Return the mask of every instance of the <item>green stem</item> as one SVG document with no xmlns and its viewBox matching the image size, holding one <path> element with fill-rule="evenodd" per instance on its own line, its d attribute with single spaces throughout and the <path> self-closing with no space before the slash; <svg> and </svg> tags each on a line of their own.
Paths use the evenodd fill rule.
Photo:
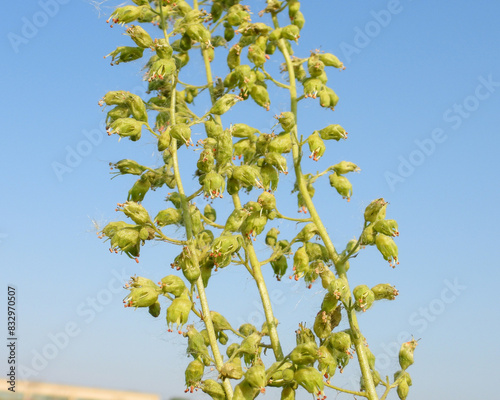
<svg viewBox="0 0 500 400">
<path fill-rule="evenodd" d="M 211 349 L 214 357 L 216 368 L 220 371 L 223 365 L 223 359 L 219 349 L 215 332 L 212 321 L 206 293 L 201 275 L 196 281 L 196 285 L 202 309 L 203 319 L 208 335 Z M 185 194 L 179 169 L 179 163 L 177 151 L 177 141 L 173 139 L 170 148 L 172 156 L 174 175 L 179 195 L 180 194 L 182 214 L 188 243 L 192 238 L 193 234 L 191 217 L 189 210 L 187 198 Z M 175 125 L 175 115 L 176 91 L 173 89 L 171 97 L 171 124 Z M 232 400 L 233 391 L 229 380 L 225 378 L 223 381 L 223 386 L 228 400 Z M 193 262 L 199 267 L 197 257 L 193 257 Z M 175 87 L 177 81 L 174 78 L 172 87 Z M 196 254 L 193 250 L 192 254 Z"/>
<path fill-rule="evenodd" d="M 307 190 L 307 183 L 304 178 L 301 167 L 301 157 L 297 132 L 297 125 L 295 125 L 291 132 L 292 142 L 292 151 L 297 185 L 312 218 L 317 227 L 319 235 L 328 251 L 329 255 L 335 266 L 338 277 L 344 279 L 347 284 L 345 264 L 339 263 L 340 258 L 334 246 Z M 366 354 L 364 350 L 363 336 L 361 334 L 356 314 L 353 308 L 349 309 L 345 308 L 347 313 L 360 368 L 365 384 L 367 396 L 368 400 L 378 400 L 378 398 Z M 296 81 L 292 62 L 283 38 L 278 41 L 278 46 L 284 57 L 289 75 L 290 85 L 291 109 L 297 122 L 297 98 Z M 279 27 L 277 15 L 273 14 L 272 16 L 275 29 Z"/>
<path fill-rule="evenodd" d="M 243 238 L 243 247 L 249 259 L 253 278 L 254 278 L 258 288 L 263 306 L 272 347 L 276 360 L 280 362 L 283 358 L 283 353 L 279 339 L 276 326 L 271 303 L 265 280 L 262 274 L 261 264 L 256 254 L 252 241 L 247 238 Z M 234 207 L 237 209 L 241 208 L 241 202 L 238 194 L 232 195 Z"/>
<path fill-rule="evenodd" d="M 353 391 L 339 387 L 325 383 L 325 386 L 337 390 L 337 391 L 347 393 L 352 394 L 356 396 L 368 397 L 366 393 L 366 392 Z"/>
</svg>

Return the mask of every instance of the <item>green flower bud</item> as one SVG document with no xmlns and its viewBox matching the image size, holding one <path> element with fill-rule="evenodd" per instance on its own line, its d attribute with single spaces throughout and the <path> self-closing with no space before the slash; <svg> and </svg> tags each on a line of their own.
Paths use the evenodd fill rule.
<svg viewBox="0 0 500 400">
<path fill-rule="evenodd" d="M 239 44 L 235 44 L 229 50 L 226 62 L 228 66 L 231 71 L 233 70 L 240 65 L 240 60 L 241 48 Z"/>
<path fill-rule="evenodd" d="M 300 36 L 300 30 L 298 26 L 294 25 L 288 25 L 284 27 L 283 27 L 281 31 L 281 36 L 282 38 L 290 40 L 297 41 Z"/>
<path fill-rule="evenodd" d="M 215 138 L 219 137 L 222 133 L 222 126 L 216 122 L 213 118 L 214 117 L 211 117 L 205 121 L 205 132 L 207 133 L 207 137 L 211 138 Z"/>
<path fill-rule="evenodd" d="M 126 216 L 132 219 L 136 224 L 141 225 L 147 224 L 151 222 L 149 215 L 145 208 L 141 205 L 135 202 L 126 202 L 122 210 Z"/>
<path fill-rule="evenodd" d="M 214 171 L 210 171 L 210 172 L 206 174 L 203 178 L 203 190 L 205 194 L 205 197 L 214 199 L 212 198 L 221 197 L 222 199 L 225 186 L 225 181 L 223 177 Z"/>
<path fill-rule="evenodd" d="M 238 231 L 245 220 L 249 215 L 249 213 L 246 209 L 242 208 L 239 209 L 235 208 L 228 218 L 225 225 L 225 231 L 233 232 L 237 232 Z"/>
<path fill-rule="evenodd" d="M 350 354 L 350 350 L 352 343 L 350 334 L 346 331 L 336 332 L 331 334 L 327 340 L 326 345 L 330 350 L 334 349 L 341 353 Z"/>
<path fill-rule="evenodd" d="M 337 104 L 339 99 L 335 92 L 330 88 L 329 88 L 325 86 L 319 91 L 320 106 L 326 108 L 333 110 Z M 327 83 L 326 82 L 323 78 L 324 83 Z M 320 78 L 317 79 L 321 79 L 321 76 Z"/>
<path fill-rule="evenodd" d="M 224 39 L 228 42 L 229 42 L 233 39 L 235 35 L 235 31 L 230 24 L 225 24 L 224 35 Z"/>
<path fill-rule="evenodd" d="M 228 111 L 235 103 L 241 99 L 236 95 L 232 94 L 225 94 L 225 95 L 218 99 L 209 111 L 211 114 L 222 115 Z"/>
<path fill-rule="evenodd" d="M 199 161 L 198 159 L 197 166 L 198 170 L 202 172 L 203 173 L 208 173 L 213 170 L 215 166 L 215 162 L 214 153 L 213 151 L 209 149 L 204 149 L 200 154 Z"/>
<path fill-rule="evenodd" d="M 397 392 L 399 399 L 404 400 L 406 399 L 409 392 L 409 386 L 406 380 L 402 380 L 398 385 L 397 388 Z"/>
<path fill-rule="evenodd" d="M 275 167 L 279 171 L 285 173 L 283 174 L 288 174 L 287 167 L 287 162 L 285 157 L 278 153 L 272 152 L 270 152 L 265 155 L 265 162 Z"/>
<path fill-rule="evenodd" d="M 104 57 L 112 56 L 112 61 L 111 65 L 117 65 L 124 62 L 130 62 L 138 59 L 142 57 L 144 49 L 145 48 L 139 47 L 120 46 L 110 53 Z"/>
<path fill-rule="evenodd" d="M 304 93 L 304 97 L 309 97 L 316 98 L 319 91 L 320 92 L 321 91 L 323 87 L 323 83 L 319 79 L 310 77 L 312 78 L 308 78 L 303 81 Z"/>
<path fill-rule="evenodd" d="M 242 335 L 246 337 L 249 336 L 254 333 L 257 332 L 257 328 L 253 325 L 249 323 L 245 323 L 240 326 L 238 330 Z M 231 354 L 228 354 L 228 357 L 231 357 Z"/>
<path fill-rule="evenodd" d="M 376 221 L 373 225 L 373 230 L 376 232 L 381 233 L 388 236 L 399 236 L 398 225 L 396 221 L 391 219 L 392 220 L 380 220 Z"/>
<path fill-rule="evenodd" d="M 341 163 L 336 164 L 332 167 L 335 172 L 340 175 L 343 175 L 350 172 L 358 172 L 360 171 L 359 167 L 355 164 L 351 162 L 343 161 L 339 162 Z"/>
<path fill-rule="evenodd" d="M 161 311 L 161 306 L 159 302 L 158 301 L 153 304 L 149 306 L 149 312 L 151 316 L 155 317 L 155 318 L 159 316 Z"/>
<path fill-rule="evenodd" d="M 166 39 L 162 38 L 163 39 L 155 39 L 154 46 L 156 53 L 161 59 L 170 59 L 172 58 L 173 50 L 169 43 Z"/>
<path fill-rule="evenodd" d="M 256 67 L 261 67 L 267 60 L 268 56 L 266 55 L 265 50 L 264 50 L 257 46 L 249 46 L 248 50 L 247 57 L 251 63 L 252 62 Z"/>
<path fill-rule="evenodd" d="M 302 246 L 295 252 L 294 257 L 293 269 L 295 277 L 295 280 L 297 280 L 304 275 L 304 273 L 308 270 L 309 262 L 309 258 L 306 251 L 305 246 Z"/>
<path fill-rule="evenodd" d="M 259 353 L 259 345 L 261 341 L 262 337 L 260 333 L 261 332 L 254 332 L 248 336 L 243 339 L 240 346 L 238 351 L 241 353 L 250 355 L 254 355 Z"/>
<path fill-rule="evenodd" d="M 250 385 L 246 380 L 244 380 L 237 385 L 236 385 L 234 389 L 233 400 L 247 400 L 254 399 L 259 393 L 260 392 L 258 388 L 255 388 L 251 386 Z"/>
<path fill-rule="evenodd" d="M 179 208 L 181 207 L 181 198 L 179 193 L 177 192 L 172 192 L 166 197 L 166 201 L 170 201 L 174 206 L 174 207 Z"/>
<path fill-rule="evenodd" d="M 234 125 L 230 128 L 230 132 L 233 137 L 242 138 L 253 138 L 255 133 L 259 133 L 259 130 L 255 128 L 251 127 L 246 124 L 242 123 L 239 123 Z"/>
<path fill-rule="evenodd" d="M 175 61 L 172 59 L 163 59 L 161 58 L 153 62 L 147 73 L 148 80 L 149 82 L 157 78 L 161 80 L 166 79 L 173 75 L 176 71 L 177 67 Z"/>
<path fill-rule="evenodd" d="M 196 386 L 197 388 L 201 382 L 204 372 L 204 364 L 200 360 L 196 359 L 191 361 L 185 371 L 185 381 L 188 391 L 190 388 L 191 394 Z"/>
<path fill-rule="evenodd" d="M 380 233 L 376 237 L 375 241 L 377 248 L 380 252 L 384 258 L 384 259 L 388 261 L 390 266 L 395 269 L 396 264 L 399 264 L 398 257 L 398 250 L 397 246 L 394 241 L 391 237 Z"/>
<path fill-rule="evenodd" d="M 307 140 L 311 154 L 308 158 L 313 158 L 314 161 L 318 161 L 323 155 L 326 149 L 326 147 L 323 141 L 316 130 L 314 133 L 309 136 Z"/>
<path fill-rule="evenodd" d="M 405 370 L 414 363 L 414 351 L 416 347 L 418 344 L 417 340 L 413 339 L 412 340 L 407 342 L 403 343 L 400 349 L 399 356 L 399 363 L 403 371 L 404 370 Z"/>
<path fill-rule="evenodd" d="M 292 18 L 293 18 L 300 9 L 300 1 L 298 0 L 289 0 L 288 3 L 288 7 L 289 17 Z"/>
<path fill-rule="evenodd" d="M 263 188 L 262 181 L 260 174 L 257 170 L 247 165 L 241 165 L 243 166 L 238 166 L 234 168 L 232 177 L 241 183 L 245 187 L 250 187 L 254 186 L 258 188 Z"/>
<path fill-rule="evenodd" d="M 191 130 L 190 128 L 187 124 L 181 123 L 180 124 L 176 124 L 171 127 L 170 133 L 171 137 L 180 141 L 188 146 L 191 142 Z"/>
<path fill-rule="evenodd" d="M 231 326 L 225 317 L 219 313 L 214 311 L 210 311 L 210 313 L 212 321 L 215 331 L 232 330 Z"/>
<path fill-rule="evenodd" d="M 353 293 L 355 301 L 355 310 L 359 312 L 360 311 L 364 312 L 370 308 L 373 304 L 375 297 L 374 293 L 365 285 L 359 285 L 354 288 Z"/>
<path fill-rule="evenodd" d="M 323 62 L 322 62 L 317 54 L 313 53 L 308 59 L 307 64 L 308 70 L 311 77 L 315 78 L 319 77 L 323 73 L 325 66 Z"/>
<path fill-rule="evenodd" d="M 132 118 L 119 118 L 112 122 L 108 130 L 108 136 L 115 133 L 122 137 L 128 137 L 130 140 L 135 141 L 139 140 L 141 136 L 142 127 L 145 123 Z"/>
<path fill-rule="evenodd" d="M 129 287 L 136 288 L 146 286 L 153 287 L 154 289 L 158 289 L 158 286 L 150 279 L 142 277 L 133 276 L 125 286 L 127 288 L 131 288 Z"/>
<path fill-rule="evenodd" d="M 288 266 L 286 257 L 282 255 L 276 259 L 270 262 L 271 265 L 273 269 L 273 271 L 278 281 L 282 280 L 281 279 L 286 273 Z"/>
<path fill-rule="evenodd" d="M 127 201 L 131 201 L 140 202 L 144 199 L 145 195 L 150 188 L 151 187 L 151 183 L 147 178 L 145 175 L 142 175 L 140 179 L 136 181 L 132 188 L 129 190 L 128 194 Z"/>
<path fill-rule="evenodd" d="M 269 190 L 276 191 L 279 180 L 279 174 L 277 170 L 271 165 L 265 163 L 261 168 L 262 185 L 265 190 Z"/>
<path fill-rule="evenodd" d="M 340 125 L 336 124 L 332 124 L 320 130 L 319 133 L 322 139 L 325 140 L 334 140 L 338 141 L 341 139 L 346 139 L 347 137 L 347 132 Z"/>
<path fill-rule="evenodd" d="M 162 210 L 158 213 L 154 220 L 154 221 L 157 225 L 161 227 L 174 224 L 180 224 L 182 220 L 182 216 L 181 212 L 177 209 L 173 208 L 167 208 L 169 209 Z"/>
<path fill-rule="evenodd" d="M 115 168 L 119 171 L 114 174 L 122 174 L 120 175 L 126 174 L 141 175 L 146 169 L 147 168 L 137 163 L 136 161 L 127 159 L 123 159 L 114 164 L 110 164 L 114 168 Z"/>
<path fill-rule="evenodd" d="M 318 352 L 317 354 L 318 349 L 317 345 L 313 342 L 310 342 L 297 345 L 290 355 L 290 359 L 294 364 L 299 366 L 304 365 L 308 365 L 312 364 L 316 361 L 318 357 Z"/>
<path fill-rule="evenodd" d="M 341 61 L 334 55 L 329 53 L 320 53 L 319 56 L 320 60 L 327 66 L 333 67 L 341 69 L 345 69 L 345 67 Z"/>
<path fill-rule="evenodd" d="M 206 330 L 199 332 L 196 329 L 193 325 L 189 325 L 186 332 L 182 335 L 188 337 L 187 354 L 191 355 L 193 358 L 198 359 L 207 365 L 207 361 L 209 361 L 209 356 L 207 347 L 209 342 L 208 337 Z"/>
<path fill-rule="evenodd" d="M 373 224 L 369 224 L 363 231 L 360 238 L 360 245 L 363 246 L 369 245 L 373 245 L 375 244 L 376 234 L 373 229 Z"/>
<path fill-rule="evenodd" d="M 117 231 L 111 238 L 110 245 L 111 251 L 117 252 L 119 248 L 121 252 L 125 252 L 125 254 L 131 258 L 135 258 L 139 256 L 141 238 L 140 240 L 139 234 L 140 230 L 135 227 L 131 228 L 126 227 Z"/>
<path fill-rule="evenodd" d="M 328 379 L 334 375 L 336 371 L 338 365 L 336 359 L 332 354 L 330 350 L 325 346 L 321 346 L 318 350 L 318 369 L 321 373 L 324 376 Z"/>
<path fill-rule="evenodd" d="M 152 47 L 153 43 L 153 41 L 150 36 L 141 26 L 137 25 L 133 25 L 128 28 L 127 28 L 126 32 L 131 38 L 139 47 L 146 48 Z"/>
<path fill-rule="evenodd" d="M 282 112 L 277 118 L 281 126 L 285 132 L 290 132 L 295 125 L 295 118 L 293 113 L 291 112 Z"/>
<path fill-rule="evenodd" d="M 378 198 L 380 199 L 373 200 L 366 208 L 364 213 L 364 217 L 366 222 L 374 222 L 381 219 L 385 219 L 386 207 L 388 203 L 382 198 Z"/>
<path fill-rule="evenodd" d="M 177 297 L 181 296 L 184 292 L 186 288 L 185 284 L 181 278 L 175 275 L 169 275 L 161 279 L 159 283 L 163 293 L 170 293 Z"/>
<path fill-rule="evenodd" d="M 277 47 L 275 43 L 272 42 L 268 42 L 265 49 L 265 54 L 268 55 L 273 55 L 275 52 Z"/>
<path fill-rule="evenodd" d="M 226 395 L 224 390 L 221 384 L 212 379 L 208 379 L 208 380 L 203 381 L 200 386 L 201 390 L 208 395 L 214 400 L 226 400 Z"/>
<path fill-rule="evenodd" d="M 290 18 L 292 24 L 297 26 L 299 29 L 300 30 L 302 29 L 305 23 L 305 19 L 303 14 L 299 11 L 292 17 L 294 18 Z"/>
<path fill-rule="evenodd" d="M 296 344 L 298 345 L 303 343 L 314 342 L 316 345 L 314 333 L 310 329 L 305 326 L 306 325 L 301 323 L 299 324 L 299 328 L 296 332 L 295 330 L 296 336 Z"/>
<path fill-rule="evenodd" d="M 158 291 L 158 287 L 146 286 L 141 287 L 134 287 L 130 288 L 130 292 L 128 296 L 124 298 L 125 307 L 134 307 L 136 308 L 141 307 L 149 307 L 157 302 L 159 293 Z"/>
<path fill-rule="evenodd" d="M 316 369 L 312 367 L 302 367 L 295 372 L 294 379 L 298 384 L 305 388 L 308 392 L 320 397 L 322 390 L 323 392 L 324 386 L 323 377 L 320 372 Z"/>
<path fill-rule="evenodd" d="M 240 380 L 243 376 L 243 371 L 240 357 L 236 356 L 234 359 L 229 362 L 226 362 L 222 367 L 220 371 L 221 378 L 222 377 L 227 377 L 225 378 Z"/>
<path fill-rule="evenodd" d="M 254 238 L 262 233 L 265 228 L 268 219 L 266 215 L 262 215 L 259 213 L 251 213 L 245 220 L 241 228 L 241 233 L 248 237 L 253 236 Z"/>
<path fill-rule="evenodd" d="M 268 146 L 269 152 L 273 152 L 281 154 L 284 153 L 290 153 L 292 146 L 291 136 L 289 132 L 282 132 L 271 140 Z"/>
<path fill-rule="evenodd" d="M 110 19 L 114 23 L 122 25 L 130 23 L 139 18 L 141 10 L 140 7 L 132 6 L 128 6 L 120 7 L 114 10 L 110 17 L 106 22 L 109 23 Z"/>
<path fill-rule="evenodd" d="M 174 299 L 171 304 L 167 309 L 167 326 L 169 327 L 168 331 L 172 333 L 172 326 L 175 324 L 178 329 L 183 326 L 187 323 L 190 311 L 191 311 L 192 303 L 189 298 L 185 290 L 181 296 Z"/>
<path fill-rule="evenodd" d="M 274 387 L 281 387 L 291 383 L 293 379 L 294 375 L 293 364 L 289 362 L 283 362 L 285 363 L 278 362 L 274 362 L 271 366 L 267 371 L 267 374 L 271 376 L 268 381 L 268 385 Z"/>
<path fill-rule="evenodd" d="M 306 242 L 312 239 L 314 236 L 319 235 L 319 232 L 317 227 L 316 224 L 312 223 L 307 223 L 299 233 L 297 236 L 297 241 Z"/>
<path fill-rule="evenodd" d="M 265 387 L 267 382 L 266 375 L 266 371 L 264 365 L 256 364 L 247 370 L 245 374 L 245 380 L 250 386 L 258 389 L 262 392 L 265 391 Z"/>
<path fill-rule="evenodd" d="M 216 210 L 209 204 L 207 204 L 204 209 L 204 211 L 203 213 L 206 218 L 213 222 L 215 222 L 216 218 Z M 213 233 L 212 235 L 212 241 L 213 239 Z M 208 232 L 210 232 L 209 230 Z"/>
<path fill-rule="evenodd" d="M 274 227 L 270 229 L 266 235 L 265 242 L 267 245 L 274 248 L 276 246 L 278 235 L 281 232 L 276 228 Z"/>
<path fill-rule="evenodd" d="M 322 268 L 322 269 L 319 273 L 320 279 L 321 277 L 322 287 L 325 289 L 327 289 L 331 282 L 335 280 L 335 275 L 330 269 L 325 267 L 326 268 Z"/>
<path fill-rule="evenodd" d="M 233 158 L 234 160 L 237 156 L 240 160 L 243 155 L 244 159 L 245 164 L 246 163 L 251 161 L 256 153 L 255 136 L 249 139 L 242 139 L 235 143 L 233 147 Z"/>
<path fill-rule="evenodd" d="M 350 201 L 350 197 L 352 196 L 352 185 L 347 178 L 334 172 L 334 173 L 329 176 L 330 185 L 335 188 L 340 195 L 344 198 L 347 198 L 347 201 Z"/>
<path fill-rule="evenodd" d="M 375 300 L 387 299 L 388 300 L 394 300 L 395 298 L 399 293 L 397 289 L 391 285 L 389 284 L 379 284 L 371 288 L 375 296 Z"/>
<path fill-rule="evenodd" d="M 331 282 L 327 289 L 330 293 L 332 293 L 335 297 L 343 302 L 343 303 L 348 304 L 351 298 L 350 294 L 346 280 L 342 278 L 338 278 Z"/>
<path fill-rule="evenodd" d="M 317 315 L 314 324 L 314 331 L 319 338 L 324 339 L 328 337 L 334 328 L 338 326 L 341 320 L 341 306 L 339 305 L 333 310 L 328 312 L 323 310 L 320 310 Z"/>
<path fill-rule="evenodd" d="M 170 133 L 171 127 L 168 127 L 167 129 L 162 132 L 161 133 L 159 139 L 158 137 L 158 142 L 157 147 L 159 152 L 166 150 L 170 145 L 171 141 L 171 137 Z"/>
<path fill-rule="evenodd" d="M 276 200 L 275 196 L 271 193 L 265 191 L 260 194 L 258 198 L 258 203 L 261 204 L 263 210 L 268 211 L 272 210 L 276 208 Z"/>
<path fill-rule="evenodd" d="M 255 102 L 260 106 L 264 108 L 268 111 L 269 111 L 270 107 L 270 100 L 269 95 L 267 89 L 263 86 L 256 84 L 251 87 L 250 91 L 250 95 Z"/>
<path fill-rule="evenodd" d="M 321 310 L 326 312 L 328 313 L 336 309 L 338 304 L 338 298 L 333 293 L 329 292 L 327 292 L 324 297 L 321 306 Z"/>
<path fill-rule="evenodd" d="M 128 106 L 126 105 L 119 105 L 108 111 L 106 118 L 106 128 L 108 128 L 111 123 L 120 118 L 126 118 L 130 116 L 131 116 L 131 112 Z"/>
<path fill-rule="evenodd" d="M 193 41 L 198 42 L 205 44 L 210 44 L 211 36 L 210 31 L 205 28 L 202 24 L 191 24 L 187 26 L 186 31 L 186 35 L 188 35 Z"/>
</svg>

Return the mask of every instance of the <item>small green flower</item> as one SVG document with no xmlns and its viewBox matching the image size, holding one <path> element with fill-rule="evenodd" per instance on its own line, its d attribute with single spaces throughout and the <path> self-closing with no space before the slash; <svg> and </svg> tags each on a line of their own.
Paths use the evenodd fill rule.
<svg viewBox="0 0 500 400">
<path fill-rule="evenodd" d="M 409 341 L 404 343 L 403 343 L 400 349 L 399 356 L 399 362 L 402 369 L 405 370 L 414 363 L 414 351 L 416 347 L 418 344 L 417 340 L 413 339 Z"/>
<path fill-rule="evenodd" d="M 337 124 L 332 124 L 318 131 L 322 139 L 327 140 L 334 140 L 338 141 L 341 139 L 346 139 L 347 137 L 347 133 L 344 128 Z"/>
<path fill-rule="evenodd" d="M 152 47 L 153 43 L 153 41 L 150 36 L 141 26 L 137 25 L 133 25 L 128 28 L 127 28 L 126 32 L 136 44 L 140 47 L 144 48 L 148 48 Z"/>
<path fill-rule="evenodd" d="M 186 324 L 188 320 L 189 314 L 191 310 L 192 304 L 186 291 L 180 296 L 174 299 L 171 304 L 167 309 L 167 319 L 168 331 L 172 333 L 172 326 L 175 324 L 178 329 Z"/>
<path fill-rule="evenodd" d="M 396 264 L 399 264 L 398 257 L 398 250 L 397 246 L 392 238 L 392 237 L 380 233 L 376 236 L 376 240 L 375 240 L 377 248 L 380 252 L 384 258 L 384 259 L 388 261 L 390 266 L 395 269 Z"/>
<path fill-rule="evenodd" d="M 130 62 L 138 59 L 143 56 L 144 48 L 138 47 L 120 46 L 110 53 L 104 57 L 112 56 L 112 61 L 111 65 L 117 65 L 124 62 Z"/>
<path fill-rule="evenodd" d="M 128 137 L 132 141 L 136 141 L 140 139 L 142 131 L 142 127 L 145 123 L 137 120 L 133 118 L 119 118 L 112 122 L 109 127 L 108 131 L 108 135 L 117 134 L 121 137 Z"/>
</svg>

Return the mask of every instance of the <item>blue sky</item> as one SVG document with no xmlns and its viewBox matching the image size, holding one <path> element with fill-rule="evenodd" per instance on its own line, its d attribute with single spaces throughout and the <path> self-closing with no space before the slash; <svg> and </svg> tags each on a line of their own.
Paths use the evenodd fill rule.
<svg viewBox="0 0 500 400">
<path fill-rule="evenodd" d="M 349 131 L 349 140 L 328 145 L 328 152 L 317 164 L 306 158 L 304 170 L 314 172 L 346 159 L 361 166 L 361 174 L 353 176 L 354 195 L 348 204 L 333 192 L 326 180 L 318 184 L 315 200 L 335 244 L 340 247 L 359 233 L 364 207 L 375 198 L 383 197 L 389 201 L 388 217 L 398 220 L 400 265 L 393 271 L 374 248 L 367 249 L 351 263 L 350 278 L 352 285 L 391 282 L 401 291 L 396 301 L 378 304 L 358 319 L 383 372 L 390 375 L 398 368 L 393 348 L 410 335 L 421 338 L 410 372 L 414 383 L 408 399 L 427 398 L 492 398 L 499 351 L 492 343 L 499 327 L 496 308 L 499 273 L 495 248 L 499 221 L 498 150 L 499 146 L 500 66 L 498 18 L 500 6 L 497 2 L 430 2 L 404 0 L 344 2 L 311 0 L 302 2 L 306 23 L 294 52 L 303 58 L 316 48 L 336 54 L 348 68 L 344 71 L 329 71 L 330 83 L 341 99 L 334 113 L 319 108 L 312 99 L 300 102 L 299 130 L 304 136 L 331 123 L 339 123 Z M 127 276 L 136 274 L 158 279 L 172 272 L 168 266 L 178 250 L 161 244 L 144 246 L 139 265 L 124 256 L 110 255 L 106 245 L 97 239 L 92 220 L 101 225 L 116 219 L 115 204 L 124 201 L 134 177 L 110 179 L 108 163 L 131 157 L 151 166 L 160 161 L 152 139 L 146 135 L 137 143 L 109 138 L 103 130 L 104 115 L 96 103 L 109 90 L 145 91 L 140 62 L 111 67 L 103 57 L 117 46 L 131 43 L 120 27 L 110 29 L 105 21 L 115 3 L 102 3 L 100 13 L 89 1 L 6 2 L 1 34 L 3 131 L 0 152 L 2 183 L 0 249 L 2 256 L 0 309 L 5 310 L 7 284 L 17 287 L 18 311 L 19 363 L 28 368 L 27 379 L 158 393 L 165 398 L 183 393 L 183 365 L 187 365 L 184 339 L 175 334 L 167 334 L 164 316 L 154 320 L 143 310 L 123 309 L 121 301 L 126 294 L 120 287 Z M 216 275 L 208 289 L 211 307 L 227 316 L 234 326 L 245 321 L 262 323 L 257 290 L 244 271 L 229 267 Z M 298 322 L 312 323 L 322 298 L 319 285 L 310 290 L 285 280 L 278 284 L 266 269 L 284 347 L 291 350 Z M 245 103 L 224 116 L 224 123 L 245 122 L 268 132 L 276 115 L 289 105 L 285 93 L 273 89 L 273 102 L 269 113 Z M 288 215 L 296 215 L 295 198 L 290 196 L 291 173 L 283 181 L 279 206 Z M 358 379 L 357 369 L 351 365 L 336 382 L 351 388 Z M 203 84 L 202 65 L 193 57 L 193 64 L 184 78 Z M 165 193 L 158 192 L 144 203 L 152 210 L 161 210 Z M 215 55 L 214 74 L 223 77 L 229 71 Z M 182 175 L 190 191 L 197 188 L 189 170 Z M 277 52 L 266 64 L 271 71 L 282 62 Z M 221 222 L 230 200 L 218 200 Z M 252 1 L 254 14 L 264 7 L 264 1 Z M 197 155 L 183 148 L 183 160 L 195 159 Z M 282 223 L 280 231 L 295 229 L 294 224 Z M 256 249 L 267 255 L 262 242 Z"/>
</svg>

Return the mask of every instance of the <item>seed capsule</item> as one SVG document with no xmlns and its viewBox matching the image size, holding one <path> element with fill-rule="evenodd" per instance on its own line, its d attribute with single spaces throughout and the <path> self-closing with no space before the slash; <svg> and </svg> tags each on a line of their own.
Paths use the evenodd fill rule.
<svg viewBox="0 0 500 400">
<path fill-rule="evenodd" d="M 274 260 L 270 263 L 273 269 L 273 271 L 278 281 L 282 280 L 281 279 L 286 273 L 288 266 L 286 257 L 283 255 L 278 258 Z"/>
</svg>

